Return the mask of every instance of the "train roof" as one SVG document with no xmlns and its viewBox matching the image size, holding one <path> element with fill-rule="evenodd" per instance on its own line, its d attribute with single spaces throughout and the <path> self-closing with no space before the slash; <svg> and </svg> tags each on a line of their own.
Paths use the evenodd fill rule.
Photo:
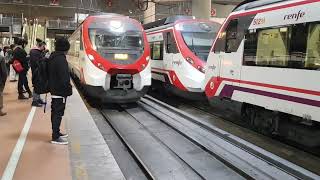
<svg viewBox="0 0 320 180">
<path fill-rule="evenodd" d="M 243 10 L 247 10 L 255 8 L 264 6 L 278 3 L 283 2 L 290 1 L 292 0 L 246 0 L 240 3 L 234 8 L 233 12 Z"/>
<path fill-rule="evenodd" d="M 100 16 L 115 17 L 127 17 L 129 16 L 120 15 L 122 14 L 111 13 L 97 12 L 93 13 L 90 13 L 89 16 Z"/>
<path fill-rule="evenodd" d="M 150 23 L 146 24 L 143 25 L 145 30 L 150 29 L 166 25 L 173 24 L 175 21 L 180 20 L 195 19 L 195 17 L 193 16 L 169 16 L 171 17 L 164 18 Z"/>
</svg>

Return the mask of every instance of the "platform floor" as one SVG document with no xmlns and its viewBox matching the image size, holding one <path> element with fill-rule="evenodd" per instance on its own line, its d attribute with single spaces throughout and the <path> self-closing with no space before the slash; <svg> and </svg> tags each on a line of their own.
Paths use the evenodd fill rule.
<svg viewBox="0 0 320 180">
<path fill-rule="evenodd" d="M 18 100 L 17 86 L 17 82 L 7 82 L 4 93 L 4 111 L 8 113 L 6 116 L 0 117 L 0 174 L 1 180 L 24 180 L 28 179 L 37 180 L 47 180 L 92 179 L 101 179 L 101 177 L 107 177 L 107 179 L 125 179 L 114 158 L 94 122 L 76 89 L 73 89 L 74 95 L 68 100 L 65 116 L 62 122 L 61 127 L 62 132 L 67 132 L 69 135 L 69 145 L 57 145 L 51 144 L 50 97 L 48 97 L 48 104 L 45 114 L 42 108 L 31 107 L 31 99 L 27 100 Z M 97 165 L 102 167 L 97 169 Z M 64 128 L 68 125 L 68 129 Z"/>
<path fill-rule="evenodd" d="M 7 82 L 4 94 L 4 110 L 8 113 L 6 116 L 0 117 L 0 125 L 1 129 L 0 134 L 0 174 L 3 174 L 2 179 L 11 179 L 12 175 L 14 180 L 23 180 L 28 179 L 38 180 L 48 179 L 46 180 L 67 179 L 71 179 L 68 146 L 54 145 L 50 143 L 51 137 L 50 107 L 47 108 L 47 113 L 43 113 L 43 108 L 39 108 L 31 107 L 31 99 L 22 101 L 17 99 L 17 82 Z M 64 123 L 62 123 L 62 131 L 64 128 Z M 30 121 L 31 122 L 29 131 L 28 129 Z"/>
</svg>

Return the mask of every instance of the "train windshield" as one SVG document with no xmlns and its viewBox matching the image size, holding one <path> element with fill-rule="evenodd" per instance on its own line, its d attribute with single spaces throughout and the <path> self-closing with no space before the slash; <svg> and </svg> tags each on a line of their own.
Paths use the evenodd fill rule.
<svg viewBox="0 0 320 180">
<path fill-rule="evenodd" d="M 144 39 L 143 32 L 141 26 L 137 23 L 130 19 L 112 19 L 98 18 L 89 24 L 89 35 L 91 43 L 94 49 L 101 55 L 105 58 L 112 60 L 127 60 L 129 60 L 125 62 L 133 61 L 139 58 L 143 54 L 144 50 Z M 121 54 L 121 56 L 118 55 Z"/>
<path fill-rule="evenodd" d="M 208 61 L 207 60 L 211 47 L 220 27 L 220 24 L 213 22 L 184 22 L 186 23 L 181 23 L 176 25 L 176 29 L 180 31 L 185 42 L 189 49 L 197 56 L 204 61 Z"/>
</svg>

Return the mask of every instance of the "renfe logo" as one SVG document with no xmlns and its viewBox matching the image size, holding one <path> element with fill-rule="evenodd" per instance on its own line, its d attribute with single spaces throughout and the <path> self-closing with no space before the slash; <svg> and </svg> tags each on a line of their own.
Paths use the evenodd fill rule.
<svg viewBox="0 0 320 180">
<path fill-rule="evenodd" d="M 300 10 L 298 11 L 300 12 L 293 14 L 285 15 L 284 18 L 284 20 L 288 20 L 295 19 L 295 21 L 297 21 L 301 18 L 305 16 L 305 12 L 304 12 Z"/>
</svg>

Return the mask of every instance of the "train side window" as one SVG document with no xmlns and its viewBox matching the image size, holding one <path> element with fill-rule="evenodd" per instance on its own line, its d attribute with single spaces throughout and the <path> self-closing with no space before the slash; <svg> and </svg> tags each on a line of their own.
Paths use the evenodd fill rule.
<svg viewBox="0 0 320 180">
<path fill-rule="evenodd" d="M 238 36 L 238 19 L 234 19 L 230 21 L 226 30 L 226 43 L 225 52 L 227 53 L 236 52 L 239 46 L 238 41 L 237 34 Z"/>
<path fill-rule="evenodd" d="M 80 51 L 80 41 L 77 39 L 75 42 L 75 56 L 78 57 L 79 57 Z"/>
<path fill-rule="evenodd" d="M 163 43 L 161 42 L 154 42 L 153 44 L 152 42 L 151 50 L 151 54 L 152 60 L 163 60 Z"/>
<path fill-rule="evenodd" d="M 294 24 L 296 25 L 292 25 L 291 30 L 290 51 L 290 59 L 288 62 L 288 67 L 290 68 L 294 68 L 299 69 L 304 68 L 305 64 L 306 55 L 307 43 L 308 29 L 306 25 L 307 24 Z"/>
<path fill-rule="evenodd" d="M 258 66 L 284 67 L 288 67 L 289 53 L 289 38 L 290 28 L 288 27 L 279 27 L 281 28 L 277 28 L 265 29 L 258 32 L 258 40 L 257 49 L 256 62 Z"/>
<path fill-rule="evenodd" d="M 152 60 L 153 57 L 153 43 L 149 43 L 150 49 L 150 56 Z"/>
<path fill-rule="evenodd" d="M 244 47 L 243 64 L 249 66 L 254 66 L 256 65 L 256 61 L 257 45 L 257 34 L 256 29 L 252 29 L 254 30 L 248 30 L 245 36 Z"/>
<path fill-rule="evenodd" d="M 225 52 L 226 42 L 226 33 L 227 32 L 223 31 L 219 33 L 218 36 L 218 37 L 216 41 L 214 46 L 213 51 L 215 53 Z"/>
<path fill-rule="evenodd" d="M 296 24 L 284 27 L 275 27 L 266 29 L 254 30 L 249 30 L 245 36 L 243 65 L 250 66 L 278 67 L 285 68 L 299 69 L 320 70 L 320 22 L 308 23 Z"/>
<path fill-rule="evenodd" d="M 75 56 L 75 42 L 72 36 L 70 39 L 70 49 L 68 53 L 70 56 Z"/>
<path fill-rule="evenodd" d="M 79 36 L 80 40 L 80 49 L 82 52 L 83 48 L 83 43 L 82 34 L 82 30 L 80 28 L 80 38 Z"/>
<path fill-rule="evenodd" d="M 249 66 L 255 66 L 278 67 L 288 67 L 289 63 L 289 57 L 290 33 L 291 27 L 277 27 L 275 28 L 264 29 L 258 30 L 250 30 L 246 33 L 245 37 L 244 50 L 244 58 L 243 64 Z"/>
<path fill-rule="evenodd" d="M 320 23 L 318 22 L 316 23 L 312 23 L 309 25 L 308 32 L 307 44 L 306 57 L 305 69 L 316 70 L 320 70 Z"/>
<path fill-rule="evenodd" d="M 169 53 L 178 53 L 177 46 L 174 38 L 171 32 L 167 32 L 166 35 L 166 52 Z"/>
</svg>

